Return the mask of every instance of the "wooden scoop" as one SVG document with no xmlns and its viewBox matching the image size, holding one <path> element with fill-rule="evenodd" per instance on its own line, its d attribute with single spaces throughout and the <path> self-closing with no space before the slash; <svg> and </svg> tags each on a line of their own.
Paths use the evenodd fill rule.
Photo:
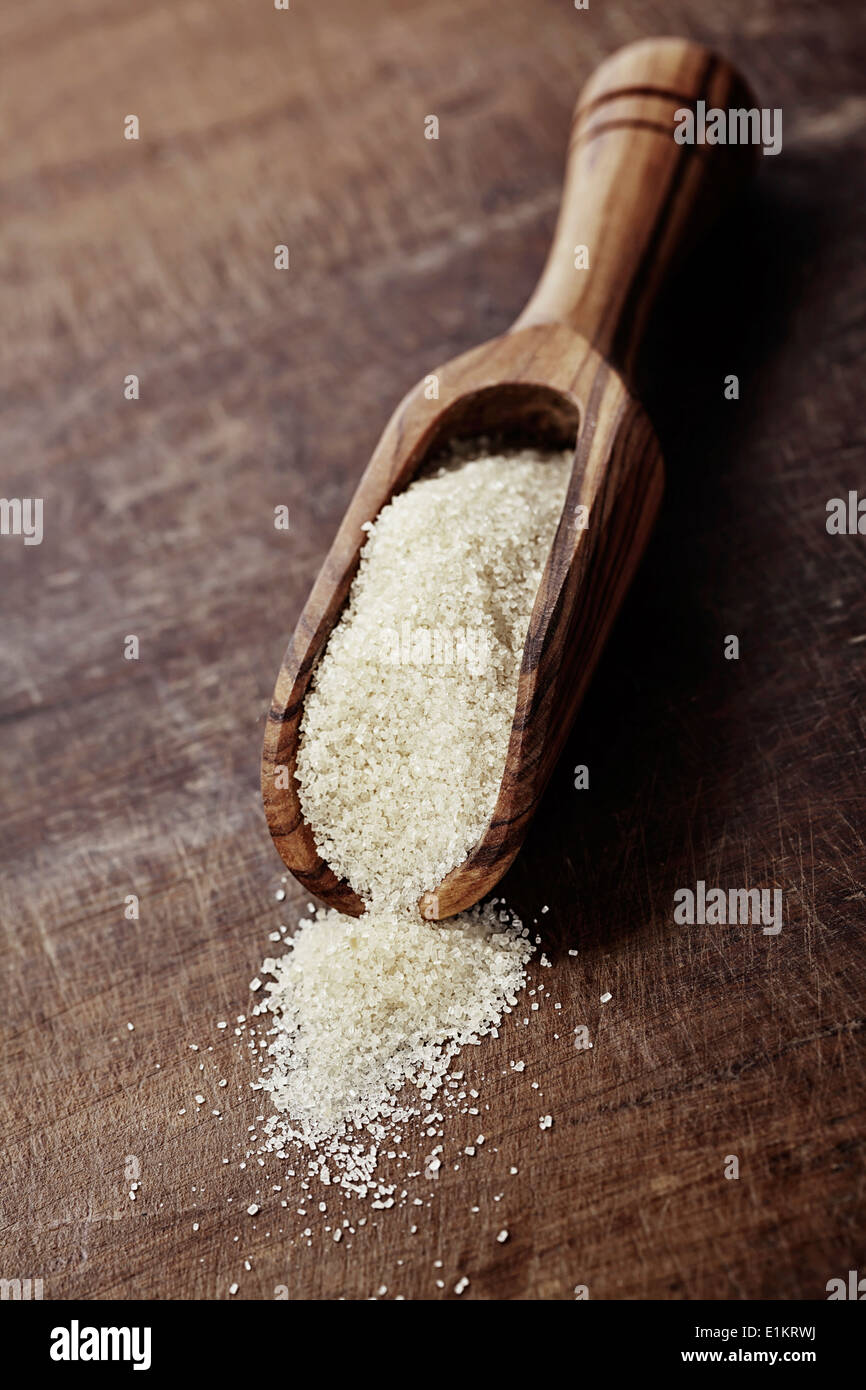
<svg viewBox="0 0 866 1390">
<path fill-rule="evenodd" d="M 491 890 L 515 858 L 568 734 L 602 648 L 645 547 L 662 495 L 663 461 L 653 427 L 627 385 L 649 310 L 671 262 L 733 192 L 754 163 L 755 147 L 676 143 L 674 113 L 704 100 L 707 108 L 753 107 L 749 91 L 726 61 L 685 40 L 661 39 L 631 44 L 604 62 L 584 87 L 575 110 L 563 200 L 549 258 L 534 294 L 510 331 L 436 369 L 439 396 L 430 401 L 421 382 L 398 404 L 364 473 L 288 646 L 277 680 L 263 748 L 262 789 L 269 828 L 284 863 L 312 894 L 348 914 L 361 915 L 365 903 L 322 861 L 301 811 L 294 774 L 304 699 L 311 674 L 343 609 L 366 536 L 363 528 L 449 440 L 487 434 L 552 447 L 577 446 L 568 494 L 531 615 L 504 774 L 489 825 L 466 859 L 420 899 L 424 916 L 440 920 L 470 906 Z"/>
</svg>

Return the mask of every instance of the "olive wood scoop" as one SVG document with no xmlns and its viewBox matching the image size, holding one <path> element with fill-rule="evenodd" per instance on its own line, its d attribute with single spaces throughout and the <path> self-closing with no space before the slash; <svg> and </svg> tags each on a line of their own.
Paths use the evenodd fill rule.
<svg viewBox="0 0 866 1390">
<path fill-rule="evenodd" d="M 754 163 L 755 147 L 676 143 L 675 112 L 704 100 L 707 109 L 755 106 L 747 88 L 727 61 L 684 39 L 665 38 L 630 44 L 603 62 L 582 90 L 574 115 L 562 204 L 548 261 L 530 301 L 509 331 L 435 369 L 439 399 L 429 400 L 422 381 L 403 398 L 389 421 L 356 490 L 284 655 L 267 723 L 262 766 L 262 790 L 269 828 L 284 863 L 309 891 L 329 905 L 355 917 L 365 910 L 361 897 L 322 860 L 301 810 L 295 777 L 299 730 L 307 686 L 347 598 L 367 533 L 362 529 L 450 440 L 486 435 L 553 448 L 576 447 L 569 489 L 531 614 L 504 773 L 489 824 L 465 860 L 420 899 L 421 912 L 430 919 L 443 919 L 475 903 L 496 884 L 518 853 L 648 539 L 663 491 L 663 460 L 652 425 L 627 384 L 650 308 L 671 264 L 739 186 Z"/>
</svg>

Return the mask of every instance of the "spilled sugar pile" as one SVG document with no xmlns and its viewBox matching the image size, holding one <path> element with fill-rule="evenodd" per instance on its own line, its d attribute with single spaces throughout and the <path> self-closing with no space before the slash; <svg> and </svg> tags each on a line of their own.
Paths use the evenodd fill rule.
<svg viewBox="0 0 866 1390">
<path fill-rule="evenodd" d="M 288 1144 L 307 1146 L 321 1179 L 388 1205 L 393 1191 L 374 1177 L 383 1145 L 401 1143 L 403 1126 L 420 1118 L 428 1136 L 441 1134 L 442 1106 L 467 1106 L 465 1093 L 446 1073 L 459 1049 L 493 1033 L 516 1001 L 533 948 L 527 930 L 496 901 L 435 926 L 421 920 L 417 900 L 465 858 L 492 814 L 504 767 L 530 613 L 565 498 L 572 454 L 525 450 L 493 455 L 466 447 L 394 499 L 372 524 L 344 614 L 334 629 L 306 698 L 297 767 L 301 805 L 321 855 L 365 899 L 368 911 L 358 920 L 325 910 L 301 924 L 287 955 L 264 962 L 268 998 L 254 1010 L 268 1024 L 270 1064 L 260 1082 L 276 1110 L 265 1126 L 266 1149 L 288 1158 Z"/>
<path fill-rule="evenodd" d="M 267 1147 L 288 1157 L 284 1146 L 293 1140 L 316 1151 L 319 1176 L 365 1197 L 372 1189 L 380 1199 L 391 1191 L 373 1181 L 380 1147 L 388 1137 L 397 1143 L 400 1129 L 415 1117 L 441 1122 L 440 1105 L 455 1105 L 466 1099 L 458 1090 L 441 1090 L 450 1063 L 462 1047 L 497 1029 L 503 1014 L 515 1004 L 533 948 L 525 928 L 490 903 L 438 926 L 382 910 L 355 919 L 328 910 L 301 924 L 288 955 L 264 963 L 263 971 L 275 977 L 261 1012 L 273 1014 L 272 1068 L 261 1082 L 278 1112 L 266 1124 Z"/>
</svg>

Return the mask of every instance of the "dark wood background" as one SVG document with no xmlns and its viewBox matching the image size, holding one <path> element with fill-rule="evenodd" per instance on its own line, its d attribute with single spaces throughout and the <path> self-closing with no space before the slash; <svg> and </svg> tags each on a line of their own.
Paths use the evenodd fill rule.
<svg viewBox="0 0 866 1390">
<path fill-rule="evenodd" d="M 826 1281 L 865 1265 L 863 1145 L 865 538 L 826 535 L 825 502 L 865 483 L 862 442 L 865 95 L 858 79 L 858 6 L 793 0 L 595 4 L 580 13 L 567 0 L 295 1 L 287 14 L 261 4 L 78 0 L 59 9 L 45 0 L 3 11 L 2 495 L 44 497 L 44 544 L 0 539 L 2 594 L 3 1277 L 43 1277 L 46 1297 L 183 1298 L 271 1297 L 280 1283 L 295 1297 L 449 1296 L 460 1274 L 472 1280 L 463 1298 L 569 1299 L 579 1282 L 596 1298 L 824 1298 Z M 532 919 L 543 903 L 551 996 L 530 1028 L 473 1051 L 466 1074 L 483 1075 L 485 1150 L 439 1180 L 429 1205 L 376 1213 L 353 1240 L 301 1239 L 306 1220 L 279 1205 L 280 1163 L 239 1168 L 258 1109 L 247 1049 L 214 1022 L 248 1011 L 248 987 L 279 920 L 295 922 L 306 894 L 274 902 L 281 871 L 259 807 L 258 767 L 265 712 L 285 641 L 362 467 L 393 404 L 431 366 L 506 328 L 530 293 L 552 231 L 573 99 L 595 63 L 625 40 L 678 32 L 718 45 L 784 116 L 784 152 L 762 161 L 755 190 L 684 269 L 656 323 L 639 384 L 666 449 L 670 482 L 658 530 L 506 895 Z M 674 927 L 673 892 L 696 882 L 784 889 L 785 928 L 773 939 L 753 927 Z M 450 1141 L 474 1139 L 478 1121 L 455 1119 Z M 572 790 L 574 763 L 590 764 L 591 790 Z M 290 246 L 291 271 L 273 270 L 274 244 Z M 291 507 L 290 533 L 274 531 L 273 506 Z M 570 1046 L 578 1023 L 591 1028 L 592 1052 Z M 740 402 L 722 399 L 726 373 L 740 375 Z M 123 400 L 124 376 L 140 375 L 141 400 Z M 140 922 L 123 920 L 126 894 L 140 895 Z M 141 1169 L 136 1202 L 127 1199 L 130 1156 Z M 121 138 L 128 113 L 141 120 L 140 142 Z M 728 633 L 740 635 L 740 661 L 722 659 Z M 123 660 L 125 635 L 139 635 L 140 661 Z M 438 143 L 422 135 L 428 113 L 441 119 Z M 727 1154 L 739 1156 L 739 1181 L 722 1176 Z M 517 1054 L 527 1071 L 501 1075 Z"/>
</svg>

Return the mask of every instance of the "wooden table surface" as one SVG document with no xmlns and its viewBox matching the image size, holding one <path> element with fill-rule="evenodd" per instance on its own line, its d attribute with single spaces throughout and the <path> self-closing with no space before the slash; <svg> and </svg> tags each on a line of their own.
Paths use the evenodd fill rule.
<svg viewBox="0 0 866 1390">
<path fill-rule="evenodd" d="M 862 395 L 866 102 L 858 79 L 856 6 L 789 0 L 595 4 L 583 13 L 564 0 L 330 0 L 269 4 L 43 1 L 3 12 L 2 495 L 44 498 L 43 544 L 1 538 L 2 630 L 2 1276 L 43 1278 L 45 1298 L 212 1298 L 307 1297 L 447 1297 L 466 1274 L 466 1298 L 592 1299 L 824 1298 L 827 1280 L 866 1267 L 863 1154 L 865 537 L 827 535 L 826 501 L 864 485 Z M 681 272 L 649 341 L 639 385 L 664 444 L 670 479 L 659 527 L 524 852 L 504 885 L 510 902 L 541 925 L 553 969 L 533 972 L 552 993 L 526 1030 L 510 1024 L 465 1060 L 467 1078 L 481 1077 L 483 1151 L 423 1188 L 424 1205 L 379 1212 L 340 1245 L 296 1213 L 300 1191 L 277 1159 L 240 1168 L 260 1106 L 246 1044 L 215 1023 L 249 1011 L 248 987 L 279 921 L 295 922 L 307 894 L 274 901 L 282 873 L 259 806 L 258 768 L 265 713 L 282 649 L 362 467 L 397 398 L 433 365 L 505 329 L 530 293 L 552 232 L 572 102 L 594 64 L 623 41 L 678 32 L 719 46 L 784 115 L 784 151 L 761 164 L 754 192 Z M 673 893 L 697 883 L 783 889 L 784 928 L 674 925 Z M 456 1115 L 446 1132 L 448 1152 L 472 1140 L 480 1121 Z M 575 764 L 590 765 L 590 790 L 573 789 Z M 740 401 L 723 399 L 726 374 L 740 376 Z M 290 271 L 274 270 L 276 244 L 290 247 Z M 126 115 L 139 116 L 140 140 L 122 138 Z M 724 660 L 726 635 L 739 635 L 740 660 Z M 578 1025 L 589 1026 L 592 1051 L 572 1046 Z M 439 115 L 439 141 L 423 138 L 426 115 Z M 140 377 L 140 400 L 123 399 L 129 373 Z M 272 525 L 279 504 L 291 509 L 287 534 Z M 140 898 L 139 921 L 124 918 L 126 895 Z M 123 659 L 127 636 L 139 637 L 140 659 Z"/>
</svg>

